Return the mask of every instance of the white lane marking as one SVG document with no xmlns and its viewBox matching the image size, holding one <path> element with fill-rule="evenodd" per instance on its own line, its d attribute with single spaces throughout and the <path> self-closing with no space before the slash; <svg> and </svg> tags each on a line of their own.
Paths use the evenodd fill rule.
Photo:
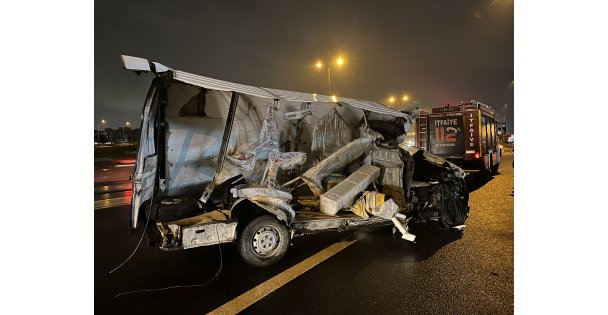
<svg viewBox="0 0 608 315">
<path fill-rule="evenodd" d="M 210 312 L 209 314 L 235 314 L 243 310 L 294 279 L 356 242 L 356 238 L 355 240 L 343 241 L 336 243 L 328 247 L 281 273 L 266 281 Z"/>
<path fill-rule="evenodd" d="M 133 167 L 136 165 L 134 164 L 121 164 L 117 165 L 114 165 L 114 167 Z"/>
<path fill-rule="evenodd" d="M 101 209 L 118 206 L 131 204 L 131 195 L 127 195 L 129 196 L 117 197 L 119 198 L 106 199 L 98 200 L 94 201 L 94 209 L 96 210 Z"/>
</svg>

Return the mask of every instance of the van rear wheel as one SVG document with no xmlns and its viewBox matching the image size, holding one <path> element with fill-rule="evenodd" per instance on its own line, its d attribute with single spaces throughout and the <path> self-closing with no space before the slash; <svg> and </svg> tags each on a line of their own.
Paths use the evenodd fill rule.
<svg viewBox="0 0 608 315">
<path fill-rule="evenodd" d="M 264 215 L 254 219 L 247 224 L 237 240 L 237 249 L 241 257 L 247 264 L 258 267 L 263 267 L 272 265 L 278 262 L 288 250 L 290 237 L 286 226 L 275 218 L 269 215 Z"/>
<path fill-rule="evenodd" d="M 160 201 L 157 209 L 153 209 L 152 215 L 150 217 L 150 209 L 146 207 L 146 215 L 149 216 L 151 220 L 170 221 L 177 220 L 198 215 L 203 213 L 196 199 L 192 198 L 168 198 Z"/>
</svg>

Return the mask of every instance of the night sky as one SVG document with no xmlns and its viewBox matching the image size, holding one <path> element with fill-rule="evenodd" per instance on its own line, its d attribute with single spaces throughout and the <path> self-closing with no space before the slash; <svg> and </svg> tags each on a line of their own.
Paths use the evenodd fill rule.
<svg viewBox="0 0 608 315">
<path fill-rule="evenodd" d="M 513 131 L 514 21 L 513 0 L 456 0 L 434 1 L 415 0 L 337 1 L 250 1 L 201 0 L 193 1 L 127 1 L 105 0 L 95 2 L 95 129 L 102 118 L 108 121 L 106 127 L 121 127 L 127 120 L 135 127 L 139 127 L 143 101 L 152 75 L 138 76 L 121 68 L 120 54 L 124 54 L 146 58 L 183 71 L 229 81 L 258 86 L 323 94 L 327 94 L 327 72 L 315 70 L 314 65 L 317 60 L 328 60 L 342 54 L 347 62 L 342 68 L 332 67 L 332 94 L 387 103 L 389 96 L 407 94 L 411 100 L 418 100 L 423 108 L 442 106 L 446 103 L 455 104 L 462 100 L 476 99 L 494 107 L 501 119 L 506 115 L 509 130 Z"/>
</svg>

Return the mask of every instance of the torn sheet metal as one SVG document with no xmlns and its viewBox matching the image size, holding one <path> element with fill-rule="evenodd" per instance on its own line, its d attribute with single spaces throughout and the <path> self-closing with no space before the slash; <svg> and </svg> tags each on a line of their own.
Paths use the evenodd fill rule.
<svg viewBox="0 0 608 315">
<path fill-rule="evenodd" d="M 392 116 L 375 112 L 368 112 L 367 119 L 371 121 L 382 121 L 389 122 L 394 121 L 395 117 L 404 119 L 400 121 L 399 126 L 400 129 L 399 134 L 407 133 L 413 124 L 419 116 L 419 109 L 413 109 L 411 113 L 404 114 L 403 116 Z"/>
<path fill-rule="evenodd" d="M 401 222 L 396 218 L 398 217 L 392 217 L 391 220 L 394 224 L 399 230 L 402 234 L 402 239 L 405 239 L 409 241 L 414 242 L 416 237 L 414 234 L 409 233 L 408 229 L 407 227 L 402 225 Z"/>
<path fill-rule="evenodd" d="M 409 241 L 414 242 L 416 236 L 410 233 L 407 224 L 407 218 L 402 214 L 398 213 L 400 207 L 391 199 L 389 199 L 379 207 L 374 208 L 371 213 L 372 215 L 386 219 L 390 219 L 398 230 L 402 233 L 402 238 Z M 398 219 L 401 218 L 405 223 L 405 225 Z"/>
<path fill-rule="evenodd" d="M 368 220 L 370 215 L 381 218 L 391 220 L 395 226 L 402 234 L 402 238 L 413 242 L 416 236 L 408 232 L 407 221 L 405 215 L 399 213 L 399 207 L 392 199 L 384 200 L 385 196 L 386 195 L 372 191 L 366 191 L 363 195 L 351 208 L 353 212 L 364 219 Z M 399 218 L 403 219 L 406 224 L 405 227 L 399 220 Z"/>
<path fill-rule="evenodd" d="M 398 149 L 375 148 L 369 155 L 371 164 L 379 167 L 384 170 L 379 180 L 380 185 L 388 185 L 402 187 L 403 173 L 403 168 L 404 164 L 402 160 Z"/>
<path fill-rule="evenodd" d="M 247 188 L 237 189 L 233 188 L 232 191 L 234 198 L 245 198 L 260 197 L 262 196 L 276 198 L 288 201 L 292 199 L 292 195 L 290 193 L 274 189 L 268 188 Z"/>
<path fill-rule="evenodd" d="M 280 106 L 278 100 L 274 100 L 273 105 L 268 106 L 261 130 L 259 136 L 259 144 L 246 152 L 244 161 L 233 158 L 228 158 L 231 162 L 245 169 L 249 169 L 253 167 L 257 159 L 258 152 L 266 151 L 268 155 L 268 161 L 260 185 L 271 188 L 278 188 L 276 181 L 279 169 L 289 169 L 302 164 L 306 161 L 306 154 L 302 152 L 281 152 L 279 144 L 279 134 L 274 116 L 274 110 Z"/>
<path fill-rule="evenodd" d="M 292 199 L 292 195 L 290 193 L 270 188 L 246 188 L 238 189 L 234 188 L 230 190 L 235 198 L 240 198 L 238 201 L 234 203 L 233 208 L 241 201 L 246 199 L 251 201 L 270 212 L 276 215 L 278 219 L 288 223 L 292 221 L 295 216 L 295 212 L 288 203 Z"/>
<path fill-rule="evenodd" d="M 415 162 L 416 167 L 414 171 L 414 175 L 417 180 L 429 181 L 440 180 L 445 181 L 459 178 L 460 179 L 464 178 L 465 172 L 459 167 L 443 158 L 413 146 L 405 147 L 400 144 L 400 146 L 412 156 Z"/>
<path fill-rule="evenodd" d="M 287 120 L 300 120 L 304 118 L 304 117 L 308 115 L 312 115 L 311 106 L 310 108 L 311 104 L 308 102 L 304 102 L 301 107 L 303 107 L 303 108 L 297 111 L 287 112 L 284 114 L 284 119 Z"/>
<path fill-rule="evenodd" d="M 387 219 L 392 219 L 399 210 L 399 206 L 391 199 L 389 199 L 385 202 L 384 202 L 379 206 L 373 207 L 371 211 L 372 215 L 381 217 Z"/>
<path fill-rule="evenodd" d="M 399 206 L 390 198 L 386 200 L 386 195 L 385 194 L 372 191 L 366 191 L 362 194 L 361 198 L 356 201 L 350 209 L 356 214 L 366 219 L 369 219 L 369 214 L 387 219 L 391 219 L 399 210 Z"/>
<path fill-rule="evenodd" d="M 337 185 L 322 195 L 320 197 L 320 211 L 329 215 L 336 215 L 337 212 L 342 209 L 351 206 L 354 200 L 355 196 L 367 188 L 380 175 L 380 168 L 370 165 L 364 165 Z"/>
<path fill-rule="evenodd" d="M 274 178 L 267 177 L 269 168 L 274 168 L 275 160 L 276 156 L 280 153 L 279 144 L 279 134 L 274 117 L 274 108 L 279 106 L 278 100 L 275 100 L 273 104 L 267 107 L 266 113 L 259 134 L 258 141 L 249 145 L 249 147 L 237 157 L 233 156 L 227 156 L 227 160 L 232 164 L 246 171 L 252 171 L 257 164 L 258 154 L 263 152 L 267 153 L 268 161 L 265 172 L 264 171 L 263 181 L 270 182 L 274 182 Z M 291 156 L 284 158 L 301 158 L 298 156 Z"/>
<path fill-rule="evenodd" d="M 350 210 L 357 215 L 365 219 L 369 219 L 369 214 L 372 213 L 373 209 L 381 205 L 385 202 L 385 194 L 380 193 L 373 191 L 365 191 L 359 199 L 351 206 Z"/>
<path fill-rule="evenodd" d="M 264 174 L 264 178 L 262 181 L 262 185 L 274 188 L 280 188 L 276 180 L 278 173 L 278 169 L 287 170 L 291 169 L 296 166 L 301 165 L 306 161 L 306 154 L 302 152 L 283 152 L 270 155 L 267 168 Z"/>
<path fill-rule="evenodd" d="M 276 216 L 278 220 L 285 222 L 287 224 L 291 224 L 295 217 L 295 212 L 287 202 L 283 200 L 278 198 L 266 197 L 253 197 L 251 198 L 241 198 L 236 200 L 232 205 L 231 210 L 235 209 L 238 205 L 245 200 L 252 202 L 261 208 Z"/>
<path fill-rule="evenodd" d="M 269 197 L 254 197 L 248 199 L 250 200 L 259 206 L 276 215 L 278 219 L 290 225 L 295 217 L 295 212 L 287 202 L 281 199 Z"/>
<path fill-rule="evenodd" d="M 379 184 L 382 185 L 381 192 L 387 195 L 395 201 L 399 206 L 406 206 L 406 196 L 404 192 L 409 190 L 404 190 L 404 162 L 398 149 L 374 148 L 366 158 L 365 163 L 371 164 L 381 168 L 381 173 L 379 179 Z"/>
<path fill-rule="evenodd" d="M 290 193 L 270 188 L 265 188 L 261 187 L 259 188 L 245 188 L 239 189 L 233 188 L 230 190 L 235 198 L 239 198 L 232 206 L 233 210 L 237 205 L 237 204 L 244 200 L 249 200 L 269 212 L 273 214 L 280 220 L 290 224 L 296 216 L 295 212 L 288 202 L 292 199 L 292 195 Z"/>
<path fill-rule="evenodd" d="M 212 181 L 206 186 L 204 191 L 202 195 L 199 200 L 206 203 L 210 197 L 216 185 L 218 184 L 217 179 L 218 174 L 222 171 L 229 143 L 232 128 L 234 123 L 234 119 L 237 105 L 238 105 L 239 93 L 233 92 L 232 93 L 229 110 L 226 122 L 221 145 L 218 155 L 216 168 L 214 177 Z"/>
<path fill-rule="evenodd" d="M 256 142 L 251 148 L 246 150 L 240 157 L 227 156 L 228 161 L 232 164 L 246 171 L 252 171 L 257 161 L 257 153 L 266 149 L 264 147 L 267 142 L 260 145 Z M 307 155 L 303 152 L 281 152 L 276 154 L 274 161 L 277 167 L 284 170 L 290 169 L 296 166 L 304 164 L 306 161 Z"/>
<path fill-rule="evenodd" d="M 332 153 L 349 143 L 353 138 L 353 133 L 346 122 L 337 111 L 334 106 L 328 114 L 327 114 L 315 124 L 313 131 L 311 149 L 312 153 L 312 157 L 315 162 L 325 159 Z"/>
<path fill-rule="evenodd" d="M 164 250 L 170 250 L 175 247 L 177 242 L 175 238 L 175 237 L 179 237 L 179 234 L 172 234 L 174 230 L 166 229 L 158 220 L 156 223 L 156 228 L 158 231 L 160 236 L 160 240 L 162 243 L 160 247 Z M 176 226 L 178 230 L 179 230 L 179 226 Z"/>
<path fill-rule="evenodd" d="M 213 245 L 215 244 L 233 242 L 236 238 L 236 232 L 237 222 L 223 223 L 225 222 L 219 222 L 215 223 L 208 223 L 189 226 L 182 228 L 182 245 L 184 249 L 195 248 L 195 247 Z"/>
<path fill-rule="evenodd" d="M 370 128 L 382 135 L 385 140 L 390 140 L 397 139 L 406 133 L 404 130 L 404 125 L 405 119 L 401 118 L 395 118 L 389 121 L 384 121 L 374 120 L 368 119 L 368 124 Z"/>
<path fill-rule="evenodd" d="M 259 139 L 260 143 L 266 143 L 265 148 L 268 153 L 268 162 L 262 180 L 261 185 L 273 188 L 278 188 L 276 181 L 277 169 L 276 162 L 277 156 L 280 152 L 279 143 L 279 135 L 274 117 L 274 111 L 279 105 L 279 101 L 275 99 L 272 106 L 268 107 L 260 134 Z"/>
<path fill-rule="evenodd" d="M 392 225 L 391 221 L 377 217 L 372 217 L 367 220 L 362 220 L 359 218 L 351 215 L 341 216 L 328 216 L 315 212 L 310 212 L 300 211 L 298 214 L 298 218 L 293 222 L 291 226 L 294 232 L 293 237 L 316 233 L 322 231 L 331 231 L 329 230 L 345 231 L 354 228 L 366 226 L 372 226 L 377 227 L 381 226 Z"/>
<path fill-rule="evenodd" d="M 320 195 L 323 193 L 322 184 L 322 179 L 328 175 L 342 168 L 368 151 L 373 142 L 373 138 L 366 137 L 356 139 L 336 151 L 313 167 L 307 170 L 301 177 L 308 185 L 312 192 L 316 195 Z"/>
<path fill-rule="evenodd" d="M 283 170 L 287 170 L 292 168 L 296 166 L 303 165 L 306 160 L 306 154 L 303 152 L 280 152 L 275 159 L 275 162 L 279 168 Z"/>
<path fill-rule="evenodd" d="M 257 164 L 258 158 L 258 152 L 261 152 L 266 144 L 266 142 L 262 143 L 255 142 L 250 145 L 247 149 L 238 156 L 226 156 L 227 159 L 231 164 L 236 166 L 245 171 L 253 171 L 253 170 Z"/>
</svg>

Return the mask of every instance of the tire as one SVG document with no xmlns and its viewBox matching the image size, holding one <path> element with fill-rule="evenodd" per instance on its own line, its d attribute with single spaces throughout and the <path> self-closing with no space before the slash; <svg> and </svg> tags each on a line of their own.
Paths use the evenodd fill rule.
<svg viewBox="0 0 608 315">
<path fill-rule="evenodd" d="M 157 211 L 153 212 L 151 219 L 155 220 L 166 221 L 172 221 L 194 216 L 201 214 L 202 212 L 199 207 L 198 202 L 193 198 L 176 198 L 163 200 L 158 204 Z"/>
<path fill-rule="evenodd" d="M 468 217 L 469 207 L 468 209 L 468 204 L 464 204 L 461 200 L 457 199 L 452 199 L 446 209 L 444 209 L 444 213 L 442 213 L 442 217 L 441 221 L 445 227 L 449 228 L 457 226 L 463 225 Z"/>
<path fill-rule="evenodd" d="M 264 267 L 272 265 L 278 262 L 286 253 L 289 246 L 290 237 L 286 226 L 274 217 L 269 215 L 263 215 L 254 219 L 248 223 L 240 234 L 237 240 L 237 249 L 241 257 L 248 264 L 257 267 Z"/>
<path fill-rule="evenodd" d="M 452 209 L 450 209 L 451 214 L 452 222 L 453 225 L 450 227 L 456 226 L 463 225 L 468 217 L 468 210 L 467 206 L 459 205 L 458 208 Z"/>
<path fill-rule="evenodd" d="M 476 180 L 483 182 L 487 182 L 491 180 L 492 178 L 492 174 L 491 170 L 484 168 L 483 168 L 479 170 L 476 175 Z"/>
<path fill-rule="evenodd" d="M 497 164 L 497 165 L 492 166 L 491 171 L 493 175 L 497 175 L 498 173 L 499 165 L 501 164 Z"/>
<path fill-rule="evenodd" d="M 493 167 L 494 169 L 493 160 L 493 154 L 489 154 L 488 166 L 487 170 L 490 174 L 491 177 L 493 174 Z"/>
</svg>

